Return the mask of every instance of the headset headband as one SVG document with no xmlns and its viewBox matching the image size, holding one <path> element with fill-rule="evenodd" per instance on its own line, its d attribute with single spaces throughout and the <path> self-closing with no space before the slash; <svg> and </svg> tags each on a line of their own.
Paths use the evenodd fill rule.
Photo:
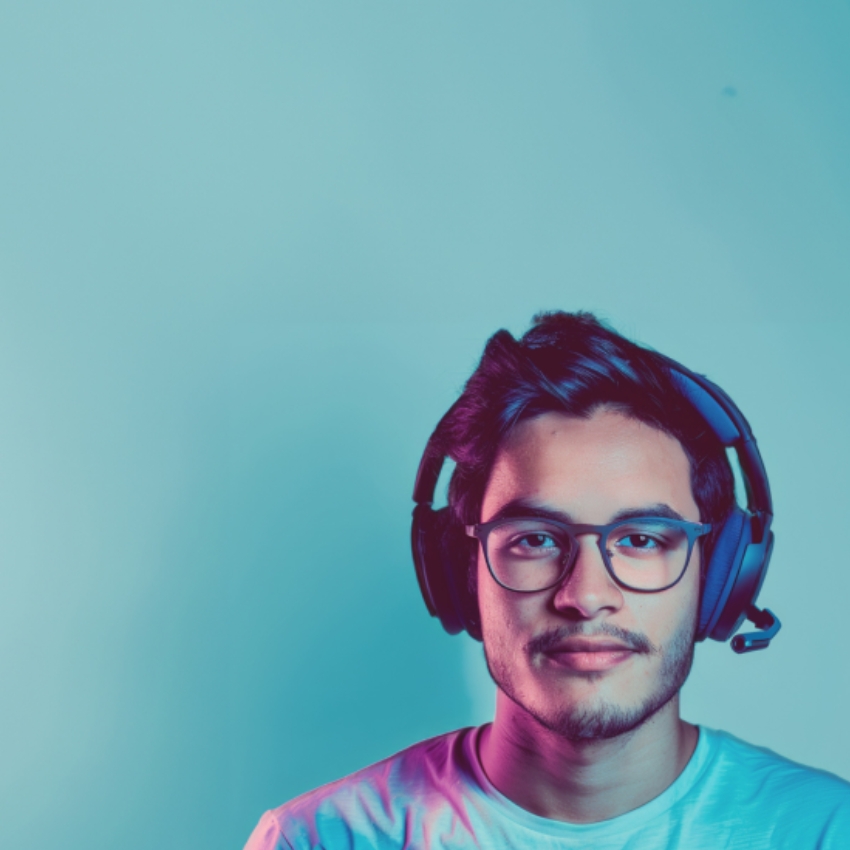
<svg viewBox="0 0 850 850">
<path fill-rule="evenodd" d="M 752 514 L 773 516 L 772 501 L 766 471 L 750 425 L 738 407 L 722 389 L 705 377 L 695 373 L 668 357 L 654 352 L 669 367 L 671 377 L 679 390 L 697 410 L 724 447 L 735 449 L 743 475 L 748 509 Z M 457 401 L 441 419 L 430 438 L 418 468 L 413 493 L 414 503 L 432 505 L 437 485 L 446 458 L 441 449 L 437 447 L 437 438 L 443 422 L 452 415 Z"/>
</svg>

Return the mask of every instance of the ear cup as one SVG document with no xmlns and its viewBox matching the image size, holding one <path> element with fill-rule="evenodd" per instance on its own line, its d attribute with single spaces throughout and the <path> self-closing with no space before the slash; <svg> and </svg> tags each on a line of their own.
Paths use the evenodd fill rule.
<svg viewBox="0 0 850 850">
<path fill-rule="evenodd" d="M 768 532 L 759 543 L 750 542 L 744 547 L 739 560 L 740 567 L 734 577 L 726 600 L 714 624 L 709 626 L 708 637 L 722 642 L 727 640 L 741 625 L 745 618 L 750 617 L 750 610 L 760 591 L 766 572 L 772 550 L 774 537 L 772 532 Z"/>
<path fill-rule="evenodd" d="M 736 507 L 723 524 L 709 562 L 706 568 L 701 601 L 697 640 L 702 640 L 709 635 L 723 612 L 738 574 L 748 546 L 751 542 L 751 529 L 749 517 L 744 511 Z"/>
<path fill-rule="evenodd" d="M 453 607 L 462 623 L 462 628 L 472 637 L 478 640 L 482 640 L 477 598 L 470 580 L 470 572 L 474 567 L 479 544 L 477 539 L 469 537 L 462 526 L 456 521 L 448 508 L 444 508 L 436 513 L 440 514 L 435 532 L 439 537 L 442 554 L 441 558 L 446 582 Z"/>
<path fill-rule="evenodd" d="M 469 586 L 469 572 L 474 544 L 452 517 L 447 507 L 435 511 L 427 505 L 418 505 L 414 510 L 412 533 L 412 545 L 419 587 L 430 613 L 439 618 L 445 630 L 451 635 L 465 630 L 474 638 L 481 639 L 477 602 Z"/>
</svg>

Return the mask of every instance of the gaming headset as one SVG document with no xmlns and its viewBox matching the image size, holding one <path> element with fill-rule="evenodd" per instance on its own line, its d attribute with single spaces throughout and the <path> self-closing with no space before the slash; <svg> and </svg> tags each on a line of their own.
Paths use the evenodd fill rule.
<svg viewBox="0 0 850 850">
<path fill-rule="evenodd" d="M 748 618 L 759 630 L 735 636 L 730 644 L 737 654 L 767 647 L 782 625 L 771 611 L 754 606 L 764 579 L 773 547 L 772 502 L 765 468 L 748 422 L 728 395 L 705 377 L 697 375 L 670 358 L 655 353 L 667 364 L 673 381 L 724 446 L 735 450 L 746 491 L 747 510 L 736 505 L 722 525 L 705 573 L 696 639 L 726 641 Z M 446 459 L 438 445 L 439 424 L 428 443 L 418 469 L 413 495 L 412 552 L 420 589 L 428 610 L 451 635 L 465 630 L 474 638 L 482 640 L 477 601 L 467 582 L 472 542 L 458 522 L 452 520 L 449 507 L 432 509 L 437 483 Z"/>
</svg>

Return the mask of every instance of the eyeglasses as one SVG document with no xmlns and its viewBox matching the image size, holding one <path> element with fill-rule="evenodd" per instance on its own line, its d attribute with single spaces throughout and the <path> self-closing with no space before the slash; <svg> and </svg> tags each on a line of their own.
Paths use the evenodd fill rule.
<svg viewBox="0 0 850 850">
<path fill-rule="evenodd" d="M 711 531 L 711 525 L 658 517 L 639 517 L 604 525 L 570 524 L 553 520 L 520 516 L 466 527 L 467 534 L 478 539 L 482 546 L 489 571 L 496 582 L 505 589 L 526 593 L 543 591 L 559 584 L 572 568 L 579 548 L 577 536 L 588 534 L 597 535 L 599 549 L 607 571 L 618 584 L 627 589 L 645 592 L 659 592 L 674 586 L 685 574 L 696 539 Z"/>
</svg>

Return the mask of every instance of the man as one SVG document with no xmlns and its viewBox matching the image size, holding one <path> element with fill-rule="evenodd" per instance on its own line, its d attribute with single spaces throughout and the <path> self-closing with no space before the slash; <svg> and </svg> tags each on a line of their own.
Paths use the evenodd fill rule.
<svg viewBox="0 0 850 850">
<path fill-rule="evenodd" d="M 478 368 L 431 438 L 416 484 L 413 543 L 420 585 L 429 608 L 452 633 L 463 628 L 483 640 L 488 667 L 498 689 L 494 722 L 431 739 L 265 814 L 249 841 L 246 850 L 281 848 L 646 848 L 850 848 L 850 784 L 712 730 L 694 727 L 679 717 L 679 691 L 691 668 L 695 639 L 727 639 L 747 615 L 761 630 L 734 639 L 738 651 L 763 647 L 779 628 L 774 616 L 753 606 L 770 556 L 772 511 L 766 477 L 747 423 L 722 391 L 672 361 L 624 339 L 588 314 L 542 314 L 521 341 L 502 330 L 490 339 Z M 434 511 L 430 505 L 444 457 L 456 461 L 446 510 Z M 726 445 L 737 451 L 750 500 L 746 511 L 736 505 Z"/>
</svg>

